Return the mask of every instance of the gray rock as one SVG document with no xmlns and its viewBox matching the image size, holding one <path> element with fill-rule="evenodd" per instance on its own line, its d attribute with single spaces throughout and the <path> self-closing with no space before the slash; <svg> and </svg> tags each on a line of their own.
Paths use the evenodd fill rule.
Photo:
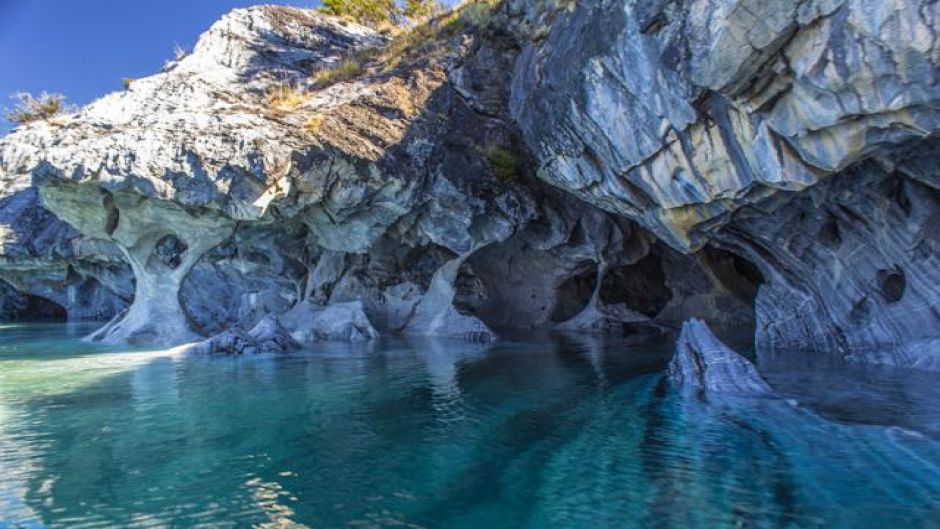
<svg viewBox="0 0 940 529">
<path fill-rule="evenodd" d="M 634 236 L 635 248 L 626 248 L 630 229 L 595 209 L 549 193 L 527 179 L 524 150 L 520 150 L 510 123 L 493 121 L 492 115 L 505 114 L 509 67 L 515 55 L 511 43 L 479 41 L 468 55 L 458 45 L 442 64 L 446 77 L 424 66 L 405 68 L 394 78 L 360 80 L 322 89 L 306 84 L 311 70 L 336 62 L 346 52 L 381 40 L 368 30 L 303 11 L 266 7 L 232 12 L 203 35 L 193 53 L 154 77 L 139 80 L 125 93 L 111 95 L 60 121 L 22 126 L 0 142 L 1 174 L 18 182 L 36 182 L 44 205 L 69 225 L 42 213 L 73 237 L 107 247 L 133 270 L 133 304 L 92 336 L 97 340 L 169 343 L 187 342 L 232 329 L 219 350 L 233 351 L 255 346 L 249 330 L 270 314 L 305 343 L 318 338 L 366 339 L 379 331 L 479 338 L 495 336 L 486 320 L 502 326 L 550 327 L 558 323 L 547 316 L 556 306 L 570 302 L 566 285 L 588 263 L 609 262 L 620 251 L 640 259 L 649 249 L 644 237 Z M 542 276 L 528 283 L 544 287 L 544 299 L 532 301 L 513 294 L 498 270 L 487 262 L 492 254 L 500 266 L 519 259 L 549 259 Z M 275 113 L 261 94 L 282 85 L 287 78 L 308 99 L 292 112 Z M 470 302 L 457 291 L 468 281 L 513 300 L 514 312 Z M 496 175 L 485 153 L 494 147 L 519 154 L 518 181 L 506 182 Z M 600 328 L 617 330 L 623 309 L 609 309 Z M 322 132 L 312 134 L 304 125 L 312 117 L 323 118 Z M 123 293 L 130 300 L 128 272 L 124 272 Z M 304 312 L 312 322 L 294 321 L 296 312 Z M 491 82 L 478 83 L 469 76 L 491 76 Z M 538 254 L 526 255 L 530 244 L 540 247 Z M 35 280 L 19 288 L 35 288 Z"/>
<path fill-rule="evenodd" d="M 465 25 L 443 35 L 435 53 L 404 56 L 327 87 L 317 84 L 312 74 L 385 39 L 373 31 L 305 10 L 266 6 L 232 11 L 209 29 L 189 55 L 74 114 L 17 128 L 0 142 L 0 275 L 5 318 L 28 313 L 31 296 L 57 303 L 74 319 L 116 317 L 92 337 L 107 341 L 205 344 L 205 350 L 236 352 L 288 349 L 320 340 L 369 340 L 382 332 L 489 339 L 505 328 L 644 335 L 669 333 L 690 317 L 714 327 L 755 326 L 758 350 L 815 349 L 865 361 L 937 369 L 937 205 L 938 53 L 935 32 L 938 4 L 924 0 L 808 0 L 801 3 L 718 0 L 573 3 L 570 9 L 528 0 L 511 0 L 487 29 Z M 284 89 L 298 97 L 289 105 L 268 99 Z"/>
<path fill-rule="evenodd" d="M 359 342 L 371 340 L 379 337 L 365 313 L 361 302 L 336 303 L 325 307 L 320 307 L 308 302 L 299 304 L 286 313 L 278 317 L 278 322 L 296 342 L 307 345 L 320 341 L 336 341 Z"/>
<path fill-rule="evenodd" d="M 902 169 L 868 161 L 805 192 L 781 197 L 759 209 L 740 210 L 719 238 L 759 267 L 764 279 L 756 299 L 757 328 L 756 343 L 759 351 L 799 350 L 836 353 L 850 360 L 934 370 L 940 369 L 940 258 L 935 241 L 940 213 L 940 193 Z M 912 162 L 917 162 L 917 151 L 905 155 Z M 925 152 L 935 156 L 933 147 Z"/>
<path fill-rule="evenodd" d="M 756 265 L 763 277 L 756 305 L 758 349 L 814 349 L 864 361 L 936 369 L 939 333 L 936 250 L 921 241 L 939 210 L 933 194 L 938 186 L 935 137 L 940 128 L 940 48 L 935 30 L 940 9 L 935 2 L 919 0 L 813 0 L 799 3 L 734 0 L 587 2 L 556 11 L 542 3 L 519 1 L 511 3 L 521 20 L 517 31 L 528 40 L 516 64 L 510 108 L 540 166 L 538 177 L 607 210 L 635 220 L 677 251 L 690 253 L 710 245 L 726 249 Z"/>
<path fill-rule="evenodd" d="M 666 376 L 669 382 L 685 390 L 693 390 L 705 397 L 716 394 L 732 394 L 742 396 L 765 396 L 771 394 L 772 390 L 760 376 L 752 363 L 719 341 L 703 321 L 692 319 L 684 323 L 676 347 L 676 352 L 667 369 Z"/>
<path fill-rule="evenodd" d="M 447 262 L 435 272 L 428 290 L 417 304 L 408 325 L 404 330 L 404 334 L 413 334 L 427 336 L 465 338 L 474 341 L 486 341 L 495 337 L 494 333 L 478 318 L 459 313 L 453 304 L 455 293 L 454 284 L 458 270 L 468 255 L 464 255 Z"/>
<path fill-rule="evenodd" d="M 799 3 L 752 0 L 698 0 L 687 2 L 617 2 L 604 0 L 576 4 L 572 10 L 551 11 L 551 7 L 526 7 L 552 23 L 545 38 L 527 45 L 516 64 L 511 109 L 540 164 L 539 177 L 609 210 L 636 220 L 679 250 L 699 248 L 728 218 L 728 213 L 782 190 L 801 190 L 859 160 L 929 136 L 940 127 L 938 71 L 937 4 L 922 0 L 889 0 L 874 6 L 867 0 L 817 0 Z"/>
</svg>

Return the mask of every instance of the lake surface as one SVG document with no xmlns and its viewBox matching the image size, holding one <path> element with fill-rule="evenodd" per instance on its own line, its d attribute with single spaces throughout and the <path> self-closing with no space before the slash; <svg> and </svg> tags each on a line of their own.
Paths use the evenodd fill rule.
<svg viewBox="0 0 940 529">
<path fill-rule="evenodd" d="M 385 340 L 361 346 L 331 345 L 306 353 L 232 358 L 179 357 L 163 351 L 132 351 L 91 346 L 78 340 L 88 327 L 59 325 L 0 325 L 0 528 L 85 527 L 303 527 L 566 528 L 940 528 L 940 390 L 936 374 L 825 366 L 814 370 L 815 362 L 772 359 L 760 367 L 786 399 L 700 401 L 677 394 L 659 380 L 671 346 L 654 347 L 583 338 L 500 343 L 489 347 L 458 342 Z"/>
</svg>

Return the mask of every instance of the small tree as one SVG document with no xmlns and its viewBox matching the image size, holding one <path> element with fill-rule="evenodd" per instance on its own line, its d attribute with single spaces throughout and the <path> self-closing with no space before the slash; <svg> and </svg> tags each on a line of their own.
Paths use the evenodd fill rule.
<svg viewBox="0 0 940 529">
<path fill-rule="evenodd" d="M 6 113 L 6 118 L 13 123 L 18 124 L 23 124 L 39 120 L 47 120 L 65 111 L 66 110 L 65 99 L 63 95 L 59 94 L 43 92 L 37 96 L 23 92 L 11 95 L 11 97 L 18 102 L 15 107 Z"/>
</svg>

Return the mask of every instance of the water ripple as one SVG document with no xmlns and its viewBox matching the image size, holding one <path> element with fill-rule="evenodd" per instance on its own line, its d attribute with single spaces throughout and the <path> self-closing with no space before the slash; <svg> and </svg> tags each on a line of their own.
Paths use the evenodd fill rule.
<svg viewBox="0 0 940 529">
<path fill-rule="evenodd" d="M 664 352 L 609 342 L 503 343 L 491 348 L 451 342 L 384 341 L 363 350 L 338 345 L 296 355 L 235 358 L 185 358 L 162 352 L 102 350 L 77 341 L 75 332 L 17 327 L 0 336 L 0 526 L 91 528 L 144 527 L 303 527 L 590 528 L 831 528 L 936 527 L 940 516 L 940 442 L 920 421 L 937 411 L 888 377 L 869 377 L 858 392 L 842 370 L 830 401 L 817 380 L 800 385 L 801 367 L 762 365 L 781 390 L 800 402 L 731 400 L 713 406 L 656 393 Z M 886 415 L 906 408 L 900 423 L 892 425 Z M 872 402 L 875 416 L 863 415 L 865 401 Z M 936 387 L 921 388 L 917 394 L 935 395 Z"/>
</svg>

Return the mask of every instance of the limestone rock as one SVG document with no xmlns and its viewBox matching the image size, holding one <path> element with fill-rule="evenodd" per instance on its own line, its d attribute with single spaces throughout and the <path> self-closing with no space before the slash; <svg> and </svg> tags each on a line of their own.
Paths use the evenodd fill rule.
<svg viewBox="0 0 940 529">
<path fill-rule="evenodd" d="M 0 174 L 41 201 L 58 219 L 31 203 L 68 237 L 110 248 L 117 261 L 131 264 L 119 291 L 134 303 L 91 337 L 99 340 L 165 343 L 198 342 L 222 332 L 207 348 L 230 352 L 264 349 L 255 327 L 267 321 L 303 345 L 322 339 L 365 340 L 383 331 L 489 340 L 496 334 L 492 327 L 551 328 L 582 312 L 583 329 L 628 333 L 631 324 L 661 318 L 667 326 L 699 301 L 671 293 L 682 288 L 672 265 L 662 265 L 641 230 L 535 182 L 515 125 L 507 119 L 510 72 L 518 50 L 513 39 L 468 25 L 448 38 L 441 54 L 407 58 L 389 73 L 365 72 L 358 78 L 327 86 L 315 85 L 311 75 L 362 48 L 381 44 L 384 39 L 370 30 L 304 10 L 260 7 L 231 12 L 201 37 L 193 52 L 154 76 L 135 81 L 127 91 L 109 95 L 61 121 L 23 126 L 0 141 Z M 753 321 L 746 306 L 705 274 L 702 288 L 740 310 L 713 313 L 720 319 Z M 628 267 L 639 261 L 638 273 L 662 274 L 653 295 L 624 293 Z M 287 110 L 269 99 L 285 88 L 300 100 Z M 594 275 L 593 302 L 582 296 L 581 275 Z M 505 166 L 500 174 L 494 169 L 493 152 Z M 78 258 L 82 270 L 92 268 L 86 257 Z"/>
<path fill-rule="evenodd" d="M 307 345 L 320 341 L 335 341 L 360 342 L 375 339 L 378 335 L 365 313 L 361 302 L 336 303 L 322 308 L 306 302 L 298 305 L 278 318 L 279 323 L 285 328 L 287 333 L 298 343 Z"/>
<path fill-rule="evenodd" d="M 92 337 L 107 341 L 202 344 L 203 349 L 228 352 L 284 350 L 326 340 L 368 340 L 384 332 L 489 339 L 505 328 L 666 335 L 693 317 L 713 327 L 755 326 L 757 350 L 810 349 L 864 361 L 931 369 L 938 368 L 937 217 L 938 48 L 935 32 L 939 4 L 925 0 L 806 0 L 798 3 L 749 0 L 653 0 L 558 3 L 508 0 L 481 26 L 468 19 L 439 27 L 434 48 L 407 48 L 394 57 L 364 62 L 361 73 L 326 84 L 316 74 L 388 39 L 371 30 L 308 10 L 266 6 L 235 10 L 210 27 L 190 54 L 69 116 L 22 125 L 0 142 L 0 317 L 39 311 L 40 299 L 62 306 L 71 318 L 113 319 Z"/>
<path fill-rule="evenodd" d="M 801 2 L 730 0 L 583 2 L 558 10 L 542 3 L 519 0 L 509 3 L 520 20 L 518 31 L 527 42 L 516 64 L 510 108 L 540 166 L 538 177 L 609 211 L 634 219 L 671 247 L 687 253 L 711 247 L 727 250 L 756 266 L 760 292 L 756 304 L 758 350 L 795 348 L 831 352 L 864 361 L 935 369 L 939 331 L 936 251 L 927 243 L 937 212 L 936 134 L 940 131 L 940 48 L 936 32 L 940 6 L 925 0 L 812 0 Z"/>
<path fill-rule="evenodd" d="M 707 241 L 709 234 L 727 222 L 729 213 L 782 190 L 801 190 L 862 159 L 927 137 L 940 128 L 940 86 L 936 82 L 940 53 L 935 32 L 939 12 L 936 3 L 922 0 L 814 0 L 800 3 L 753 0 L 718 0 L 617 2 L 604 0 L 574 4 L 572 10 L 555 11 L 532 2 L 523 8 L 551 21 L 547 36 L 526 46 L 517 63 L 512 92 L 512 112 L 540 163 L 539 177 L 610 211 L 635 219 L 677 249 L 695 249 Z"/>
<path fill-rule="evenodd" d="M 692 319 L 684 323 L 676 347 L 676 352 L 667 369 L 666 376 L 670 382 L 681 388 L 694 390 L 704 396 L 719 394 L 733 394 L 741 396 L 758 396 L 771 394 L 772 390 L 760 376 L 752 363 L 719 341 L 703 321 Z"/>
<path fill-rule="evenodd" d="M 796 350 L 836 353 L 850 360 L 934 370 L 940 369 L 940 255 L 935 243 L 940 212 L 940 193 L 910 170 L 873 161 L 859 165 L 797 196 L 783 197 L 760 208 L 741 210 L 719 238 L 759 267 L 764 280 L 756 300 L 757 327 L 756 342 L 759 351 Z M 935 146 L 908 152 L 905 157 L 912 165 L 922 156 L 935 156 Z"/>
<path fill-rule="evenodd" d="M 29 179 L 23 177 L 5 178 L 0 174 L 0 280 L 6 293 L 0 296 L 0 303 L 10 309 L 5 319 L 54 315 L 74 321 L 109 319 L 126 307 L 132 297 L 133 287 L 129 269 L 117 248 L 108 243 L 85 238 L 77 231 L 41 207 L 38 189 L 29 185 Z"/>
</svg>

